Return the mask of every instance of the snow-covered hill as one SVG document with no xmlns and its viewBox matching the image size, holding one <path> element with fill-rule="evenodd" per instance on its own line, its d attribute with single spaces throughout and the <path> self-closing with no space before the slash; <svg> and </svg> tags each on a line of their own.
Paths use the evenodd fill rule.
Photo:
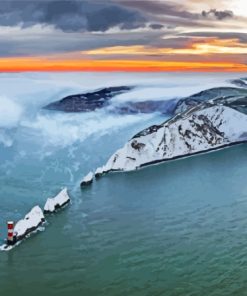
<svg viewBox="0 0 247 296">
<path fill-rule="evenodd" d="M 239 111 L 224 104 L 221 100 L 217 99 L 203 103 L 175 116 L 162 124 L 149 127 L 136 135 L 121 148 L 112 155 L 107 163 L 103 168 L 103 172 L 116 171 L 127 171 L 134 170 L 143 166 L 182 157 L 217 149 L 247 141 L 247 115 Z M 238 99 L 242 102 L 243 98 Z"/>
<path fill-rule="evenodd" d="M 247 96 L 247 90 L 243 88 L 229 87 L 217 87 L 215 88 L 207 89 L 188 97 L 180 99 L 175 107 L 173 111 L 174 115 L 185 111 L 199 104 L 209 100 L 213 100 L 218 98 L 221 100 L 224 98 L 233 98 L 233 100 L 237 99 L 241 96 Z"/>
</svg>

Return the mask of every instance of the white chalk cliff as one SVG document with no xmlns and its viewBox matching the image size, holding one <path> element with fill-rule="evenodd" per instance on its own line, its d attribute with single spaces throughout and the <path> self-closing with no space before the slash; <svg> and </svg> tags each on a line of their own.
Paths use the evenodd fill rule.
<svg viewBox="0 0 247 296">
<path fill-rule="evenodd" d="M 223 104 L 221 100 L 212 100 L 201 104 L 186 111 L 178 114 L 162 124 L 149 127 L 136 135 L 130 140 L 120 149 L 113 154 L 103 168 L 103 172 L 116 171 L 129 171 L 137 169 L 143 166 L 169 160 L 204 152 L 221 148 L 235 144 L 247 141 L 247 115 L 236 108 L 229 107 L 227 104 Z M 243 102 L 243 97 L 239 102 Z"/>
</svg>

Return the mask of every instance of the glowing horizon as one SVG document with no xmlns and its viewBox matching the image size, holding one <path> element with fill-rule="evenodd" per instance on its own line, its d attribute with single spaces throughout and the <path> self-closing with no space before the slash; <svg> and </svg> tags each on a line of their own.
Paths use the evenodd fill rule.
<svg viewBox="0 0 247 296">
<path fill-rule="evenodd" d="M 137 61 L 129 60 L 113 60 L 109 61 L 95 60 L 90 61 L 86 60 L 52 60 L 41 58 L 29 57 L 31 58 L 8 58 L 0 59 L 0 72 L 15 72 L 56 71 L 96 71 L 119 71 L 140 72 L 151 71 L 149 72 L 170 71 L 217 71 L 223 71 L 236 72 L 247 71 L 247 65 L 227 62 L 205 63 L 207 62 L 189 62 L 155 61 L 141 60 Z"/>
</svg>

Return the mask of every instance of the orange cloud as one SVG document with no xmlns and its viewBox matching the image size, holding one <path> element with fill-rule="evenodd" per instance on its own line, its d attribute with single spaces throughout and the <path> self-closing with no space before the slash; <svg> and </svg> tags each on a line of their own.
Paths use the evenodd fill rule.
<svg viewBox="0 0 247 296">
<path fill-rule="evenodd" d="M 139 45 L 135 46 L 118 46 L 102 48 L 87 51 L 83 51 L 82 54 L 93 55 L 155 55 L 163 55 L 167 54 L 172 55 L 185 55 L 183 54 L 192 55 L 198 55 L 221 54 L 247 54 L 247 44 L 242 44 L 236 39 L 228 39 L 222 40 L 210 38 L 205 42 L 199 41 L 195 41 L 187 48 L 181 48 L 177 49 L 171 48 L 160 48 L 144 46 Z"/>
<path fill-rule="evenodd" d="M 30 57 L 25 58 L 0 58 L 0 72 L 32 71 L 133 71 L 131 72 L 138 71 L 247 71 L 247 65 L 237 63 L 223 62 L 193 62 L 159 61 L 149 61 L 117 60 L 85 60 L 75 59 L 71 60 L 55 59 L 50 59 L 46 57 L 42 58 Z"/>
</svg>

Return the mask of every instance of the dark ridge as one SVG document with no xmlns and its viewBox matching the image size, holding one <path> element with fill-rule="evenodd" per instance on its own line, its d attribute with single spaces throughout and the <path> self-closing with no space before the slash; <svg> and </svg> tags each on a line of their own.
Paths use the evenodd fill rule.
<svg viewBox="0 0 247 296">
<path fill-rule="evenodd" d="M 53 110 L 67 112 L 85 112 L 94 111 L 101 108 L 105 107 L 109 105 L 109 101 L 115 96 L 124 93 L 133 89 L 133 87 L 127 86 L 120 86 L 118 87 L 110 87 L 101 89 L 94 92 L 90 92 L 83 94 L 77 94 L 66 97 L 58 101 L 49 104 L 42 108 L 44 109 Z"/>
<path fill-rule="evenodd" d="M 220 103 L 225 105 L 245 114 L 247 114 L 247 94 L 246 96 L 238 97 L 230 97 L 219 99 L 213 100 L 217 103 Z"/>
<path fill-rule="evenodd" d="M 235 85 L 240 87 L 247 88 L 247 84 L 245 80 L 247 79 L 244 78 L 239 79 L 231 80 L 231 83 L 235 84 Z"/>
<path fill-rule="evenodd" d="M 219 98 L 222 99 L 229 96 L 233 97 L 237 97 L 247 95 L 247 89 L 242 88 L 230 87 L 217 87 L 219 88 L 214 88 L 202 91 L 198 93 L 188 97 L 179 100 L 174 110 L 175 114 L 186 111 L 186 110 L 199 104 L 205 101 L 211 100 Z"/>
</svg>

